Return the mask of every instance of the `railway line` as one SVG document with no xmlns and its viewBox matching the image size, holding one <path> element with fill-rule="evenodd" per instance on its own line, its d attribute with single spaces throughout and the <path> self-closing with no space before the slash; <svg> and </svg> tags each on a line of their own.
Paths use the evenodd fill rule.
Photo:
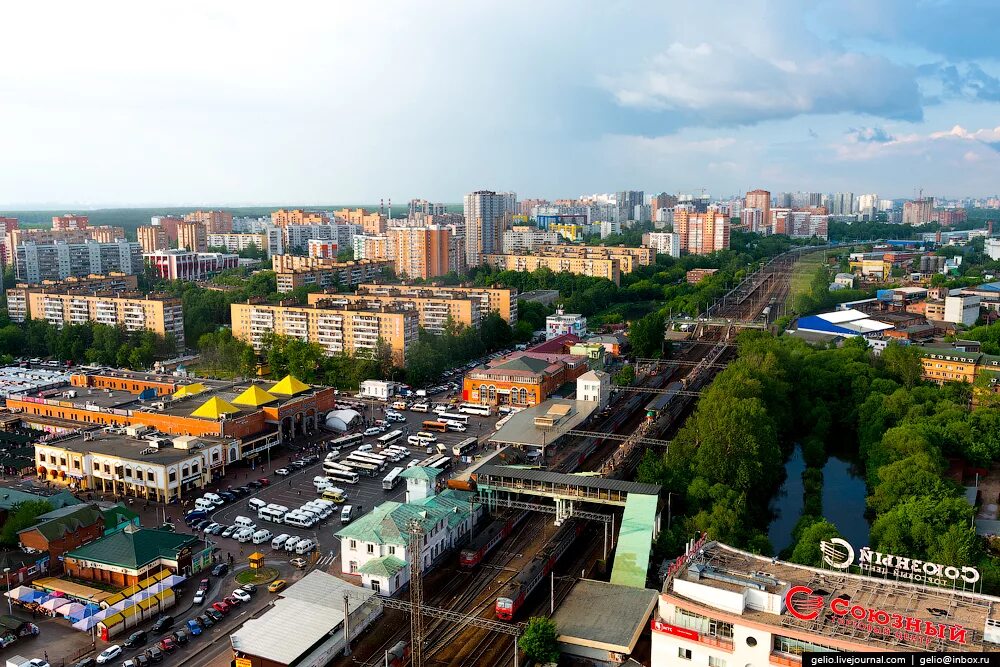
<svg viewBox="0 0 1000 667">
<path fill-rule="evenodd" d="M 675 430 L 694 403 L 693 391 L 707 385 L 734 352 L 728 342 L 732 329 L 707 328 L 701 337 L 679 353 L 675 360 L 650 365 L 637 375 L 635 386 L 653 391 L 668 391 L 650 420 L 645 409 L 651 402 L 647 392 L 616 392 L 606 418 L 590 428 L 597 433 L 634 433 L 641 425 L 647 438 L 657 438 Z M 548 516 L 531 514 L 513 528 L 506 540 L 483 558 L 477 569 L 472 572 L 449 568 L 441 585 L 429 588 L 425 583 L 426 604 L 481 618 L 495 618 L 497 596 L 557 533 Z M 485 664 L 504 664 L 513 659 L 515 637 L 468 625 L 453 624 L 428 618 L 424 654 L 425 665 L 463 667 Z M 548 468 L 556 472 L 599 471 L 609 476 L 625 476 L 634 468 L 646 447 L 639 442 L 629 451 L 620 439 L 568 435 L 550 457 Z M 715 306 L 711 315 L 737 321 L 753 321 L 763 314 L 774 317 L 772 304 L 783 303 L 789 293 L 788 266 L 769 266 L 772 276 L 761 278 L 737 298 Z M 601 542 L 593 533 L 593 527 L 587 526 L 576 547 L 554 566 L 553 572 L 590 572 L 601 556 Z M 549 586 L 543 581 L 525 601 L 514 621 L 534 615 L 548 615 L 549 596 L 540 594 Z M 408 628 L 400 626 L 364 664 L 368 667 L 381 666 L 385 650 L 408 635 Z M 554 577 L 555 587 L 550 594 L 560 601 L 572 588 L 575 577 Z M 671 393 L 668 389 L 676 384 L 690 391 Z"/>
</svg>

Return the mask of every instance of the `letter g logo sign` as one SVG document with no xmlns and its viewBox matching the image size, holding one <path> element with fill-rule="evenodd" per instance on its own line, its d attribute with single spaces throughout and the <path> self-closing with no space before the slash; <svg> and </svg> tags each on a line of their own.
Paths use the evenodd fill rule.
<svg viewBox="0 0 1000 667">
<path fill-rule="evenodd" d="M 840 538 L 833 538 L 828 541 L 822 541 L 820 547 L 823 558 L 827 565 L 835 569 L 846 569 L 854 562 L 855 554 L 853 547 L 846 541 Z"/>
</svg>

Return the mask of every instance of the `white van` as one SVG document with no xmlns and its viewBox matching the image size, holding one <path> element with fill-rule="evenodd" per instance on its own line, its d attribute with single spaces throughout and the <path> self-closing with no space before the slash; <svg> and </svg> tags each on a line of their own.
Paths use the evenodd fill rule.
<svg viewBox="0 0 1000 667">
<path fill-rule="evenodd" d="M 331 448 L 325 458 L 326 461 L 337 460 L 340 456 L 340 448 Z"/>
<path fill-rule="evenodd" d="M 218 494 L 212 493 L 206 493 L 202 496 L 217 506 L 221 506 L 226 502 Z"/>
<path fill-rule="evenodd" d="M 250 541 L 254 533 L 255 532 L 253 528 L 242 528 L 233 535 L 240 543 L 245 543 Z"/>
<path fill-rule="evenodd" d="M 253 512 L 257 512 L 268 504 L 264 501 L 258 498 L 251 498 L 248 502 L 249 509 Z"/>
<path fill-rule="evenodd" d="M 199 498 L 195 500 L 194 505 L 196 510 L 211 511 L 215 510 L 215 505 L 210 500 L 203 498 Z"/>
<path fill-rule="evenodd" d="M 354 451 L 361 453 L 368 452 L 372 452 L 375 450 L 371 444 L 364 444 L 360 446 Z"/>
<path fill-rule="evenodd" d="M 407 439 L 408 444 L 418 446 L 422 446 L 422 440 L 416 435 L 410 435 Z"/>
<path fill-rule="evenodd" d="M 295 545 L 301 540 L 306 538 L 302 538 L 295 536 L 291 536 L 284 542 L 284 549 L 288 552 L 294 551 Z"/>
<path fill-rule="evenodd" d="M 353 505 L 345 505 L 341 511 L 341 524 L 347 524 L 352 520 L 353 516 Z"/>
<path fill-rule="evenodd" d="M 285 516 L 284 523 L 293 527 L 308 528 L 315 524 L 315 519 L 298 512 L 294 512 Z"/>
<path fill-rule="evenodd" d="M 318 477 L 320 476 L 314 478 L 313 483 L 317 493 L 321 493 L 331 486 L 331 482 L 325 477 Z"/>
<path fill-rule="evenodd" d="M 300 555 L 308 553 L 312 551 L 316 548 L 316 544 L 313 540 L 309 539 L 305 539 L 298 542 L 295 547 L 295 552 Z"/>
<path fill-rule="evenodd" d="M 282 549 L 285 543 L 289 538 L 288 534 L 283 533 L 272 539 L 271 543 L 272 549 Z"/>
<path fill-rule="evenodd" d="M 241 528 L 255 528 L 255 522 L 251 519 L 247 517 L 243 516 L 237 516 L 234 520 L 234 525 L 235 525 Z"/>
<path fill-rule="evenodd" d="M 271 540 L 273 536 L 271 532 L 265 529 L 261 529 L 253 533 L 252 538 L 252 542 L 255 544 L 261 544 Z"/>
</svg>

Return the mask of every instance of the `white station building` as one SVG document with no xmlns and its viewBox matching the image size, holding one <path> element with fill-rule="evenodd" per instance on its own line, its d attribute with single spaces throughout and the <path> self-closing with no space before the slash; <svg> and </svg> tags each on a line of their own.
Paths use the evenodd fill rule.
<svg viewBox="0 0 1000 667">
<path fill-rule="evenodd" d="M 829 569 L 800 566 L 744 552 L 715 542 L 700 542 L 670 566 L 652 621 L 651 667 L 686 665 L 733 667 L 777 665 L 798 667 L 804 652 L 886 652 L 903 651 L 1000 652 L 1000 598 L 975 593 L 979 572 L 862 550 L 855 562 L 852 548 L 845 549 L 851 557 Z M 872 556 L 871 576 L 848 573 L 860 571 L 849 564 L 865 563 L 866 556 Z M 890 578 L 902 574 L 912 581 Z M 934 576 L 937 585 L 924 582 Z M 832 543 L 824 543 L 824 555 Z"/>
</svg>

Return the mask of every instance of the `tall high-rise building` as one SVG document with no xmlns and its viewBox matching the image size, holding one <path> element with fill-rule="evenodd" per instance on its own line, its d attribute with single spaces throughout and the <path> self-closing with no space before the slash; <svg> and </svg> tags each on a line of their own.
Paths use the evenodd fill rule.
<svg viewBox="0 0 1000 667">
<path fill-rule="evenodd" d="M 233 216 L 230 212 L 219 210 L 210 210 L 206 211 L 198 210 L 184 215 L 184 221 L 198 223 L 204 226 L 206 234 L 213 233 L 228 233 L 232 232 L 233 222 Z"/>
<path fill-rule="evenodd" d="M 832 197 L 830 211 L 832 215 L 850 215 L 854 213 L 854 194 L 851 192 L 835 193 Z"/>
<path fill-rule="evenodd" d="M 749 224 L 751 231 L 759 231 L 770 220 L 771 194 L 768 190 L 756 189 L 746 193 L 744 209 L 757 209 L 762 212 L 762 216 L 761 220 L 748 221 L 741 218 L 741 223 L 745 225 Z M 753 227 L 756 222 L 757 228 Z"/>
<path fill-rule="evenodd" d="M 84 215 L 68 214 L 61 216 L 52 216 L 52 229 L 59 231 L 84 229 L 89 226 L 89 217 Z"/>
<path fill-rule="evenodd" d="M 390 245 L 394 247 L 396 272 L 399 276 L 404 276 L 411 279 L 427 279 L 446 274 L 449 270 L 450 234 L 449 229 L 439 226 L 428 227 L 394 227 L 389 229 L 388 234 L 392 241 Z"/>
<path fill-rule="evenodd" d="M 935 218 L 934 211 L 934 197 L 922 198 L 913 201 L 904 202 L 902 220 L 903 224 L 920 225 L 926 224 Z"/>
<path fill-rule="evenodd" d="M 151 216 L 151 225 L 163 227 L 166 231 L 169 242 L 174 243 L 178 240 L 178 233 L 177 229 L 179 224 L 184 224 L 183 218 L 172 216 Z"/>
<path fill-rule="evenodd" d="M 324 212 L 310 211 L 299 209 L 290 210 L 282 209 L 271 212 L 271 221 L 273 225 L 283 228 L 289 225 L 324 225 L 329 224 L 330 220 L 328 215 Z"/>
<path fill-rule="evenodd" d="M 482 259 L 482 255 L 495 253 L 501 251 L 503 234 L 510 225 L 508 220 L 517 210 L 516 194 L 512 192 L 498 192 L 483 190 L 464 195 L 464 209 L 466 228 L 466 260 L 469 267 L 480 266 Z"/>
<path fill-rule="evenodd" d="M 681 250 L 691 254 L 708 254 L 729 248 L 730 232 L 730 220 L 728 216 L 718 211 L 695 212 L 686 207 L 677 206 L 674 213 L 674 230 L 679 236 Z"/>
<path fill-rule="evenodd" d="M 650 196 L 650 205 L 653 212 L 665 208 L 673 208 L 678 202 L 678 198 L 675 196 L 664 192 Z"/>
<path fill-rule="evenodd" d="M 441 203 L 433 203 L 427 200 L 421 199 L 411 199 L 408 205 L 408 218 L 412 219 L 420 215 L 432 215 L 443 214 L 447 212 L 447 208 L 445 204 Z"/>
<path fill-rule="evenodd" d="M 207 252 L 207 235 L 205 225 L 199 222 L 186 222 L 178 225 L 178 248 L 184 249 L 193 252 Z"/>
<path fill-rule="evenodd" d="M 386 233 L 388 219 L 386 215 L 378 211 L 368 211 L 362 208 L 352 209 L 345 208 L 334 212 L 335 218 L 361 227 L 365 234 L 374 235 L 381 235 Z"/>
<path fill-rule="evenodd" d="M 791 208 L 792 202 L 792 193 L 788 192 L 778 192 L 775 196 L 775 201 L 774 203 L 776 208 Z"/>
<path fill-rule="evenodd" d="M 141 226 L 137 228 L 137 239 L 144 253 L 150 253 L 169 248 L 169 241 L 166 229 L 161 226 L 151 226 Z"/>
<path fill-rule="evenodd" d="M 644 191 L 620 191 L 616 193 L 615 201 L 618 212 L 618 221 L 622 223 L 629 221 L 635 220 L 636 207 L 644 204 Z"/>
<path fill-rule="evenodd" d="M 106 244 L 90 240 L 82 243 L 57 242 L 41 244 L 31 241 L 20 243 L 16 248 L 16 279 L 31 283 L 37 283 L 47 280 L 62 280 L 69 277 L 83 277 L 114 272 L 133 274 L 142 272 L 143 267 L 141 246 L 137 243 L 122 240 Z"/>
</svg>

